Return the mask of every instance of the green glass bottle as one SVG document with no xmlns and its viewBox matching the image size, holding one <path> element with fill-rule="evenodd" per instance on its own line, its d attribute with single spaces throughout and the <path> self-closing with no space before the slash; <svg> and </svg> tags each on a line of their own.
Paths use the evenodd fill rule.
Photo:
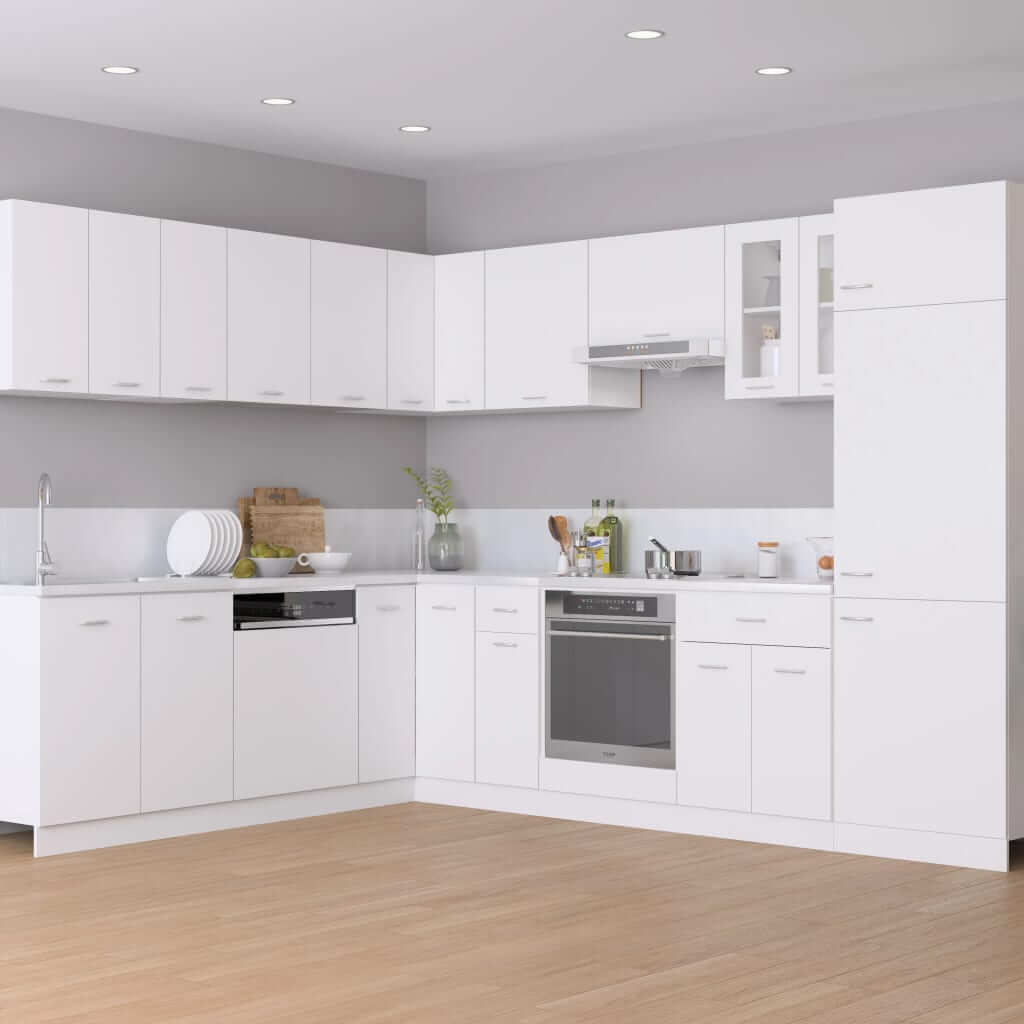
<svg viewBox="0 0 1024 1024">
<path fill-rule="evenodd" d="M 615 499 L 607 499 L 606 513 L 600 524 L 599 531 L 600 535 L 607 539 L 607 547 L 608 567 L 604 572 L 614 574 L 623 572 L 623 557 L 622 544 L 623 524 L 615 509 Z"/>
</svg>

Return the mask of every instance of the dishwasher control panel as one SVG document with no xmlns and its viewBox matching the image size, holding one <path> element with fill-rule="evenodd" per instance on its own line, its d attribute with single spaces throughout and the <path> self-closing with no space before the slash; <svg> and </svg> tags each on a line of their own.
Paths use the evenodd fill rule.
<svg viewBox="0 0 1024 1024">
<path fill-rule="evenodd" d="M 350 625 L 356 623 L 356 607 L 355 590 L 350 588 L 335 590 L 264 593 L 235 593 L 234 598 L 234 630 L 241 630 L 334 625 Z"/>
</svg>

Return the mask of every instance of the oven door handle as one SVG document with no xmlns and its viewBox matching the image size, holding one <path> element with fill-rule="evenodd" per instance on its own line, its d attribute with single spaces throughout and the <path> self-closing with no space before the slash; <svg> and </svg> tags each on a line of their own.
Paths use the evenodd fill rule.
<svg viewBox="0 0 1024 1024">
<path fill-rule="evenodd" d="M 666 642 L 670 640 L 670 634 L 642 634 L 618 632 L 605 632 L 549 629 L 547 634 L 552 637 L 574 637 L 620 639 Z"/>
</svg>

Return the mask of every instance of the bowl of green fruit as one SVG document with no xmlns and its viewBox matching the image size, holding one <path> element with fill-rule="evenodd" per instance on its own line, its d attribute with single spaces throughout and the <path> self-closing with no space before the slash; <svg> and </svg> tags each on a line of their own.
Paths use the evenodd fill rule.
<svg viewBox="0 0 1024 1024">
<path fill-rule="evenodd" d="M 257 542 L 252 545 L 249 552 L 249 561 L 255 566 L 256 574 L 261 577 L 282 577 L 288 575 L 295 565 L 297 558 L 297 553 L 292 547 L 271 544 L 264 542 Z"/>
</svg>

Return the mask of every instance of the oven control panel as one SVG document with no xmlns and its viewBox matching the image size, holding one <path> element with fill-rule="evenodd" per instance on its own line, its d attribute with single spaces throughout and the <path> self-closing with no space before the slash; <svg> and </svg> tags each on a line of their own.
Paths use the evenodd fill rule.
<svg viewBox="0 0 1024 1024">
<path fill-rule="evenodd" d="M 563 598 L 562 612 L 567 615 L 637 618 L 658 618 L 658 597 L 652 596 L 569 593 L 564 593 Z"/>
</svg>

